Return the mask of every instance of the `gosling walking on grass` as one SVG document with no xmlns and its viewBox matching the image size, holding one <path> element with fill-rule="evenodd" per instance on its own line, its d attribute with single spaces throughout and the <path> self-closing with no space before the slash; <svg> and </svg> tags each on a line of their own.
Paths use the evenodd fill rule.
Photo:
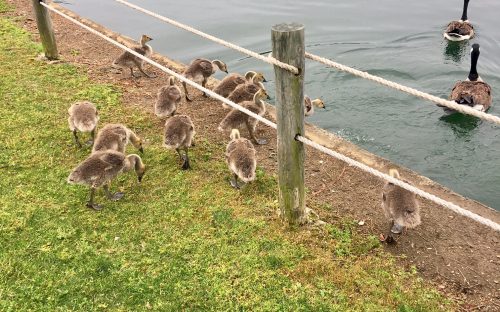
<svg viewBox="0 0 500 312">
<path fill-rule="evenodd" d="M 168 84 L 162 87 L 158 92 L 157 96 L 157 100 L 154 107 L 156 115 L 161 118 L 169 117 L 174 115 L 180 102 L 181 102 L 182 96 L 181 91 L 179 87 L 175 85 L 175 77 L 171 76 L 168 79 Z"/>
<path fill-rule="evenodd" d="M 97 109 L 93 103 L 87 101 L 75 102 L 77 103 L 72 104 L 68 110 L 69 116 L 68 120 L 69 128 L 73 133 L 74 139 L 77 146 L 81 148 L 82 146 L 77 135 L 77 131 L 84 132 L 90 132 L 92 139 L 90 143 L 94 143 L 95 132 L 99 118 Z"/>
<path fill-rule="evenodd" d="M 82 162 L 72 171 L 67 180 L 69 184 L 80 184 L 90 186 L 90 195 L 89 200 L 86 205 L 90 208 L 97 210 L 102 210 L 101 205 L 94 203 L 94 197 L 96 188 L 103 187 L 106 195 L 110 200 L 116 201 L 122 198 L 125 194 L 118 192 L 113 194 L 109 191 L 108 184 L 121 173 L 134 169 L 140 183 L 146 168 L 139 156 L 134 154 L 128 155 L 115 151 L 108 150 L 108 151 L 92 153 L 89 157 Z"/>
<path fill-rule="evenodd" d="M 92 152 L 111 150 L 117 151 L 125 154 L 125 149 L 129 142 L 142 153 L 144 152 L 142 144 L 142 139 L 135 134 L 132 130 L 121 124 L 106 124 L 98 133 L 94 144 Z"/>
<path fill-rule="evenodd" d="M 182 162 L 182 169 L 186 170 L 191 168 L 189 159 L 188 152 L 189 147 L 194 146 L 193 138 L 195 134 L 194 124 L 189 116 L 185 115 L 179 115 L 171 117 L 167 120 L 165 124 L 164 137 L 164 146 L 168 149 L 176 150 Z M 181 150 L 185 152 L 181 155 Z"/>
<path fill-rule="evenodd" d="M 238 178 L 245 183 L 255 180 L 256 174 L 255 175 L 257 161 L 256 160 L 256 151 L 252 143 L 247 139 L 240 137 L 240 133 L 237 129 L 233 129 L 230 136 L 231 141 L 228 144 L 226 150 L 226 161 L 230 170 L 234 174 L 230 182 L 232 187 L 238 189 L 242 186 L 238 182 Z"/>
</svg>

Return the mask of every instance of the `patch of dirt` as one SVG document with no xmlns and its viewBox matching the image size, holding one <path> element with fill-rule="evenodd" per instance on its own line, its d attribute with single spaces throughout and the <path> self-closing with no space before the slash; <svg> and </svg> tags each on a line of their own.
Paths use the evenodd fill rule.
<svg viewBox="0 0 500 312">
<path fill-rule="evenodd" d="M 403 234 L 395 245 L 386 245 L 385 249 L 396 255 L 401 255 L 401 265 L 416 267 L 422 276 L 432 281 L 440 291 L 451 297 L 463 300 L 462 310 L 467 311 L 500 311 L 500 234 L 428 201 L 421 200 L 422 212 L 422 225 Z M 381 195 L 382 181 L 314 150 L 306 148 L 306 180 L 308 191 L 308 206 L 316 211 L 325 222 L 334 223 L 347 216 L 364 222 L 359 231 L 376 235 L 387 232 L 389 225 L 382 212 L 381 206 Z M 111 62 L 121 53 L 119 49 L 58 16 L 52 16 L 61 59 L 86 69 L 91 79 L 104 83 L 111 83 L 121 87 L 124 92 L 123 103 L 140 106 L 150 113 L 153 120 L 159 120 L 153 115 L 153 106 L 158 89 L 166 83 L 168 75 L 146 64 L 146 71 L 157 75 L 156 79 L 140 78 L 122 79 L 111 70 Z M 182 102 L 178 113 L 190 115 L 197 127 L 197 136 L 225 146 L 229 135 L 217 132 L 217 126 L 226 113 L 218 101 L 202 97 L 200 92 L 190 88 L 189 93 L 195 95 L 192 103 Z M 263 125 L 258 125 L 258 136 L 270 139 L 269 145 L 257 147 L 259 165 L 272 174 L 276 171 L 276 140 L 275 131 Z M 30 1 L 10 0 L 16 11 L 8 14 L 18 16 L 18 22 L 26 29 L 33 33 L 34 40 L 39 40 Z M 156 59 L 179 73 L 183 66 L 174 62 L 165 63 L 165 58 Z M 159 134 L 164 123 L 157 121 Z M 212 88 L 216 80 L 211 80 L 208 85 Z"/>
</svg>

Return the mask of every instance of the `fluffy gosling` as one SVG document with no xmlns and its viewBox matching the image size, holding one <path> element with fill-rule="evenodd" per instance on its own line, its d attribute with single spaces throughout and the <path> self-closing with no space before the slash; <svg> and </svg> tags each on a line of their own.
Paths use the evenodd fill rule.
<svg viewBox="0 0 500 312">
<path fill-rule="evenodd" d="M 305 96 L 304 99 L 304 114 L 306 117 L 310 116 L 314 114 L 314 108 L 316 105 L 316 107 L 325 109 L 325 105 L 323 101 L 320 99 L 311 100 L 308 96 Z"/>
<path fill-rule="evenodd" d="M 134 132 L 125 126 L 121 124 L 107 124 L 98 132 L 92 152 L 111 150 L 117 151 L 123 153 L 125 153 L 126 146 L 129 142 L 142 153 L 144 152 L 141 138 L 137 136 Z"/>
<path fill-rule="evenodd" d="M 249 132 L 250 137 L 253 142 L 259 145 L 267 144 L 267 140 L 263 139 L 257 139 L 254 134 L 258 121 L 246 114 L 236 109 L 232 109 L 225 117 L 221 122 L 218 128 L 220 132 L 221 131 L 232 129 L 236 129 L 244 125 L 246 126 Z M 252 101 L 246 101 L 241 103 L 241 107 L 242 106 L 251 111 L 261 116 L 265 115 L 266 109 L 266 105 L 264 101 L 266 99 L 270 99 L 265 89 L 259 89 L 255 94 Z"/>
<path fill-rule="evenodd" d="M 77 130 L 81 132 L 90 132 L 92 139 L 91 143 L 93 144 L 95 134 L 95 130 L 99 119 L 98 112 L 94 104 L 90 102 L 86 101 L 77 102 L 72 104 L 68 110 L 69 116 L 68 120 L 69 128 L 73 133 L 74 139 L 77 146 L 81 148 L 82 146 L 80 142 L 77 134 Z"/>
<path fill-rule="evenodd" d="M 254 180 L 256 176 L 255 174 L 257 161 L 256 160 L 256 151 L 252 143 L 247 139 L 240 137 L 240 132 L 236 129 L 232 129 L 230 137 L 231 140 L 228 144 L 226 150 L 226 161 L 230 170 L 234 174 L 230 182 L 231 186 L 237 189 L 240 189 L 240 184 L 238 183 L 238 179 L 242 180 L 245 184 Z"/>
<path fill-rule="evenodd" d="M 157 76 L 148 74 L 143 70 L 144 61 L 136 56 L 125 50 L 118 58 L 113 61 L 113 66 L 124 69 L 129 68 L 131 76 L 135 78 L 139 76 L 135 76 L 133 69 L 137 67 L 142 74 L 149 78 L 154 78 Z M 146 57 L 150 57 L 153 52 L 153 50 L 151 46 L 146 43 L 154 39 L 146 35 L 142 35 L 140 39 L 140 44 L 135 46 L 131 47 L 131 49 L 140 54 Z"/>
<path fill-rule="evenodd" d="M 194 145 L 193 138 L 195 134 L 195 131 L 193 123 L 190 117 L 185 115 L 178 115 L 172 117 L 167 120 L 165 124 L 164 137 L 164 146 L 168 149 L 175 149 L 179 156 L 181 161 L 183 162 L 182 167 L 183 171 L 191 168 L 188 154 L 188 148 Z M 184 154 L 181 154 L 180 150 L 184 150 Z"/>
<path fill-rule="evenodd" d="M 183 73 L 184 76 L 189 79 L 199 83 L 200 82 L 203 87 L 205 87 L 209 77 L 213 75 L 217 68 L 222 71 L 228 73 L 227 67 L 225 63 L 219 60 L 210 61 L 206 59 L 202 59 L 198 58 L 198 59 L 193 60 Z M 192 101 L 188 94 L 186 82 L 182 82 L 184 89 L 185 93 L 185 97 L 187 101 Z M 203 96 L 207 96 L 203 91 Z"/>
<path fill-rule="evenodd" d="M 232 73 L 226 76 L 213 90 L 216 93 L 224 97 L 228 97 L 234 90 L 239 85 L 243 84 L 250 81 L 257 73 L 253 71 L 249 71 L 243 76 L 237 73 Z"/>
<path fill-rule="evenodd" d="M 236 87 L 234 91 L 227 98 L 235 103 L 240 103 L 246 101 L 252 101 L 255 93 L 260 90 L 265 88 L 262 82 L 268 81 L 264 77 L 262 73 L 256 73 L 252 78 L 252 80 Z M 223 103 L 223 108 L 229 108 L 229 106 Z"/>
<path fill-rule="evenodd" d="M 169 117 L 174 115 L 180 102 L 182 97 L 180 88 L 175 85 L 175 77 L 171 76 L 168 79 L 168 84 L 162 87 L 158 92 L 157 96 L 157 100 L 154 107 L 156 115 L 161 118 Z"/>
<path fill-rule="evenodd" d="M 127 156 L 120 152 L 108 150 L 108 151 L 92 153 L 89 157 L 79 164 L 69 175 L 67 182 L 71 184 L 80 184 L 90 186 L 90 196 L 86 206 L 96 210 L 101 210 L 102 206 L 94 202 L 95 189 L 103 186 L 106 196 L 111 200 L 116 201 L 122 198 L 125 194 L 118 192 L 113 194 L 109 191 L 108 184 L 121 173 L 134 169 L 140 183 L 146 168 L 141 159 L 138 155 L 132 154 Z"/>
<path fill-rule="evenodd" d="M 387 218 L 391 220 L 391 227 L 386 239 L 389 243 L 393 241 L 392 234 L 401 234 L 404 228 L 413 228 L 417 226 L 421 223 L 420 216 L 420 210 L 419 203 L 415 194 L 389 182 L 386 182 L 383 188 L 382 195 L 382 208 Z M 390 169 L 389 175 L 400 180 L 399 172 L 395 169 Z M 404 182 L 409 183 L 408 181 L 403 180 Z"/>
</svg>

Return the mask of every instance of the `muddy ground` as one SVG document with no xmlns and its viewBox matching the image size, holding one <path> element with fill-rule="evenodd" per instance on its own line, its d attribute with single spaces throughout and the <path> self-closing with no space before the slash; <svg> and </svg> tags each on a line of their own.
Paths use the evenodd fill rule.
<svg viewBox="0 0 500 312">
<path fill-rule="evenodd" d="M 402 255 L 400 264 L 408 267 L 414 265 L 422 276 L 432 281 L 438 289 L 449 296 L 463 300 L 463 311 L 500 311 L 500 234 L 459 215 L 422 199 L 422 225 L 400 237 L 396 245 L 385 245 L 386 249 L 396 255 Z M 382 181 L 312 149 L 306 148 L 306 180 L 308 191 L 308 206 L 314 209 L 324 221 L 334 223 L 346 217 L 364 221 L 364 225 L 359 227 L 359 231 L 378 235 L 386 232 L 388 225 L 380 207 Z M 158 88 L 165 84 L 167 75 L 159 70 L 146 65 L 147 71 L 156 73 L 157 78 L 122 79 L 109 67 L 114 58 L 120 54 L 119 49 L 58 16 L 52 16 L 58 45 L 62 60 L 86 69 L 90 78 L 96 81 L 118 85 L 124 92 L 123 104 L 141 106 L 153 116 L 153 106 Z M 195 101 L 189 103 L 183 102 L 177 113 L 190 115 L 197 127 L 197 135 L 218 144 L 227 144 L 227 135 L 217 132 L 217 127 L 226 112 L 217 101 L 202 97 L 200 92 L 190 89 Z M 276 131 L 259 124 L 258 136 L 270 139 L 270 144 L 257 147 L 259 164 L 269 173 L 276 172 Z M 14 14 L 21 25 L 34 34 L 35 40 L 39 40 L 30 1 L 20 0 L 8 0 L 15 8 Z M 183 69 L 180 64 L 155 55 L 156 60 L 178 72 Z M 472 206 L 473 201 L 463 200 L 460 204 L 467 208 L 467 202 Z M 498 223 L 498 214 L 490 213 Z M 216 81 L 211 80 L 208 87 L 212 87 Z M 158 131 L 164 126 L 158 121 Z"/>
</svg>

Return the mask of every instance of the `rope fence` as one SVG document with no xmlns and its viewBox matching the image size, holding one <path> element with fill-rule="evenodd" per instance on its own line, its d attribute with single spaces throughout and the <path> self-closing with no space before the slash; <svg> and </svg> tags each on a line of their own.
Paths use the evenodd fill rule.
<svg viewBox="0 0 500 312">
<path fill-rule="evenodd" d="M 500 232 L 500 225 L 490 220 L 442 199 L 436 196 L 419 189 L 409 184 L 390 176 L 328 148 L 297 134 L 296 140 L 317 150 L 349 164 L 375 176 L 388 181 L 435 203 L 451 210 L 460 215 L 467 217 L 492 229 Z M 98 31 L 69 16 L 44 2 L 40 2 L 40 4 L 56 14 L 66 19 L 122 49 L 143 60 L 153 66 L 171 75 L 197 89 L 204 92 L 213 98 L 223 102 L 236 109 L 250 116 L 276 130 L 278 126 L 271 121 L 258 115 L 239 105 L 194 82 L 164 66 L 140 54 L 120 43 L 110 38 Z M 115 0 L 120 2 L 123 0 Z"/>
<path fill-rule="evenodd" d="M 171 19 L 148 10 L 123 0 L 113 0 L 126 6 L 156 18 L 160 20 L 187 31 L 195 34 L 201 37 L 212 41 L 224 46 L 260 60 L 269 64 L 274 65 L 289 71 L 295 74 L 299 74 L 299 70 L 293 66 L 277 60 L 277 59 L 268 57 L 236 45 L 216 37 L 203 32 L 194 28 Z"/>
<path fill-rule="evenodd" d="M 326 65 L 341 71 L 347 72 L 353 75 L 366 79 L 371 80 L 383 85 L 412 95 L 435 103 L 461 113 L 469 115 L 500 125 L 500 117 L 482 112 L 474 109 L 468 106 L 458 104 L 455 102 L 440 98 L 432 95 L 385 79 L 341 64 L 319 56 L 315 55 L 311 53 L 305 52 L 305 57 L 309 59 Z M 270 56 L 265 56 L 241 47 L 200 31 L 194 28 L 153 12 L 124 0 L 114 0 L 114 1 L 163 21 L 177 27 L 198 35 L 204 38 L 240 52 L 247 55 L 258 59 L 262 61 L 283 68 L 295 74 L 299 74 L 297 68 L 288 64 L 281 62 Z"/>
</svg>

